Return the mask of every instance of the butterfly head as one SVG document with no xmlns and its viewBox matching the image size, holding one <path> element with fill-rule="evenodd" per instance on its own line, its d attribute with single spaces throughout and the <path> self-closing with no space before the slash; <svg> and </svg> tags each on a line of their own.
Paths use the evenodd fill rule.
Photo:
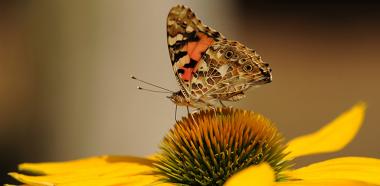
<svg viewBox="0 0 380 186">
<path fill-rule="evenodd" d="M 185 97 L 181 91 L 177 91 L 177 92 L 172 93 L 172 95 L 167 97 L 168 98 L 174 103 L 177 105 L 182 106 L 189 106 L 189 104 Z"/>
</svg>

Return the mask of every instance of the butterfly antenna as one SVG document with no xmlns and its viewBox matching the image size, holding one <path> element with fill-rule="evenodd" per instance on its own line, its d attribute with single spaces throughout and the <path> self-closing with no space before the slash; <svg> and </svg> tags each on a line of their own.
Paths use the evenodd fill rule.
<svg viewBox="0 0 380 186">
<path fill-rule="evenodd" d="M 139 86 L 138 85 L 137 89 L 140 90 L 151 92 L 160 93 L 171 93 L 173 92 L 167 91 L 153 90 L 144 88 Z"/>
<path fill-rule="evenodd" d="M 154 84 L 147 82 L 143 80 L 139 79 L 132 75 L 131 78 L 138 81 L 154 87 L 159 88 L 168 92 L 165 93 L 174 93 L 174 91 L 170 90 Z M 153 92 L 164 92 L 162 91 L 156 91 L 148 89 L 145 89 L 141 87 L 138 87 L 138 89 L 143 90 L 145 90 Z"/>
</svg>

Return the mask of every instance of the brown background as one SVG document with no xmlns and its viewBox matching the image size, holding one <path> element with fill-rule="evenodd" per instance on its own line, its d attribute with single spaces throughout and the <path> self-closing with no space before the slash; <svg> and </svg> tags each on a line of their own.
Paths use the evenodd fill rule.
<svg viewBox="0 0 380 186">
<path fill-rule="evenodd" d="M 366 101 L 369 107 L 365 124 L 353 142 L 340 153 L 301 158 L 298 163 L 302 165 L 332 157 L 350 155 L 380 157 L 379 139 L 380 129 L 380 89 L 379 84 L 380 54 L 380 6 L 376 4 L 311 3 L 285 2 L 279 3 L 272 1 L 259 2 L 243 1 L 119 1 L 32 1 L 12 0 L 0 2 L 0 166 L 1 180 L 5 180 L 5 172 L 15 170 L 17 163 L 24 162 L 65 160 L 101 154 L 146 155 L 155 152 L 162 137 L 174 123 L 174 106 L 164 95 L 140 92 L 134 88 L 139 84 L 129 79 L 131 74 L 174 90 L 178 89 L 170 64 L 166 43 L 166 18 L 169 8 L 179 3 L 189 5 L 203 21 L 232 39 L 237 40 L 258 51 L 273 68 L 273 82 L 248 93 L 246 99 L 232 105 L 262 113 L 274 121 L 287 139 L 316 130 L 360 100 Z M 184 114 L 186 109 L 180 108 L 180 114 Z"/>
</svg>

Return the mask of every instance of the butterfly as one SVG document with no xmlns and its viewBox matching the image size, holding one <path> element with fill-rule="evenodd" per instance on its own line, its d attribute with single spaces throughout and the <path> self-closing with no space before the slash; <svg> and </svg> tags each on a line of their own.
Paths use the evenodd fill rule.
<svg viewBox="0 0 380 186">
<path fill-rule="evenodd" d="M 183 5 L 178 5 L 170 9 L 167 19 L 167 41 L 172 67 L 181 90 L 167 97 L 177 105 L 198 108 L 214 107 L 218 104 L 224 105 L 222 101 L 238 101 L 245 97 L 245 92 L 250 88 L 271 82 L 272 78 L 271 69 L 268 63 L 263 62 L 260 56 L 253 50 L 245 46 L 239 42 L 227 39 L 220 33 L 213 29 L 203 24 L 195 15 L 191 9 Z"/>
</svg>

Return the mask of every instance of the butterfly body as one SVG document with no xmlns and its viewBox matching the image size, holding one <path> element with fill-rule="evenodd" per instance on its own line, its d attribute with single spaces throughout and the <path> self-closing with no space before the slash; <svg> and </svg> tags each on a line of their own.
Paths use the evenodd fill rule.
<svg viewBox="0 0 380 186">
<path fill-rule="evenodd" d="M 272 78 L 271 71 L 268 64 L 263 62 L 261 58 L 255 51 L 236 41 L 226 39 L 223 35 L 211 28 L 201 23 L 201 22 L 190 9 L 182 5 L 179 5 L 172 8 L 169 13 L 167 23 L 167 28 L 169 52 L 172 63 L 173 70 L 176 76 L 181 90 L 168 97 L 176 104 L 182 106 L 189 106 L 197 108 L 212 107 L 219 101 L 237 101 L 245 97 L 244 92 L 252 87 L 271 82 Z"/>
</svg>

